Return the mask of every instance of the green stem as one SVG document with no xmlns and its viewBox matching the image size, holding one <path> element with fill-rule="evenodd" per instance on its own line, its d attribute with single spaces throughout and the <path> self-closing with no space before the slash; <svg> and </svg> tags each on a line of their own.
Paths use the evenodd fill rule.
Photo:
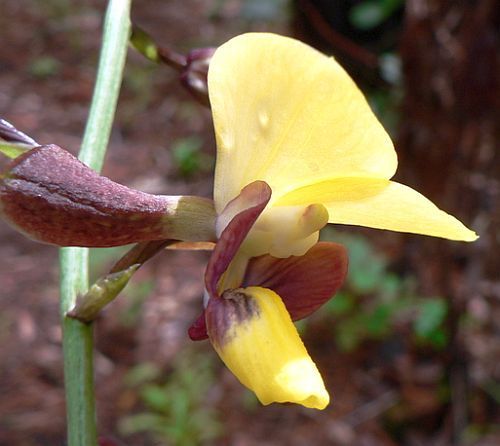
<svg viewBox="0 0 500 446">
<path fill-rule="evenodd" d="M 61 248 L 60 253 L 61 276 L 60 283 L 61 300 L 60 305 L 62 321 L 65 384 L 68 431 L 68 446 L 97 446 L 94 386 L 93 381 L 93 328 L 91 324 L 84 324 L 77 320 L 66 317 L 66 313 L 74 307 L 78 295 L 86 293 L 88 286 L 88 248 Z M 91 168 L 100 171 L 102 167 L 117 103 L 119 91 L 122 79 L 130 30 L 130 0 L 109 0 L 104 24 L 103 39 L 94 93 L 79 158 Z"/>
</svg>

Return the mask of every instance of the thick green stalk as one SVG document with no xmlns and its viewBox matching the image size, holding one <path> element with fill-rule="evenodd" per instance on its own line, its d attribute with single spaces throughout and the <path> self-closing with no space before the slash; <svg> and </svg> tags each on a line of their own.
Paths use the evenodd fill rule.
<svg viewBox="0 0 500 446">
<path fill-rule="evenodd" d="M 61 300 L 60 305 L 62 321 L 65 383 L 68 431 L 68 446 L 97 446 L 94 386 L 93 381 L 93 328 L 91 324 L 84 324 L 77 320 L 66 317 L 66 313 L 74 307 L 78 295 L 86 292 L 88 288 L 88 248 L 61 248 L 60 253 L 61 276 L 60 283 Z M 104 26 L 103 39 L 96 82 L 92 102 L 79 157 L 85 163 L 97 171 L 101 170 L 115 112 L 127 50 L 130 28 L 130 0 L 109 0 Z"/>
</svg>

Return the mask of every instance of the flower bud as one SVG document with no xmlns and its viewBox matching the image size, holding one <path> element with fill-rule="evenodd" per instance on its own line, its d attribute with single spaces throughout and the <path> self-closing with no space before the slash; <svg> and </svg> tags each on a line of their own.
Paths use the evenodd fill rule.
<svg viewBox="0 0 500 446">
<path fill-rule="evenodd" d="M 195 49 L 189 52 L 186 59 L 186 65 L 181 75 L 181 82 L 185 87 L 201 104 L 209 107 L 208 89 L 207 80 L 209 64 L 212 57 L 215 51 L 215 48 L 201 48 L 199 49 Z"/>
<path fill-rule="evenodd" d="M 195 241 L 206 241 L 215 239 L 214 228 L 215 213 L 212 200 L 188 196 L 157 196 L 130 189 L 98 174 L 68 152 L 55 145 L 35 147 L 12 161 L 7 172 L 0 177 L 0 214 L 9 223 L 29 237 L 44 242 L 61 246 L 107 247 L 152 240 L 171 239 Z"/>
<path fill-rule="evenodd" d="M 166 47 L 158 45 L 150 35 L 142 29 L 133 25 L 130 40 L 133 47 L 140 53 L 148 59 L 156 63 L 162 62 L 174 69 L 180 74 L 180 80 L 183 85 L 192 95 L 195 99 L 203 105 L 210 107 L 209 103 L 207 81 L 209 63 L 216 49 L 217 48 L 202 48 L 191 50 L 186 56 L 178 53 Z"/>
</svg>

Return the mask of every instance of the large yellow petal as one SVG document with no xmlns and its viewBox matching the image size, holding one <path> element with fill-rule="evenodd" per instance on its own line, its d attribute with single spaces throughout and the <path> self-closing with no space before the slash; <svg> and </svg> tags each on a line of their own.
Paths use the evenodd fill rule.
<svg viewBox="0 0 500 446">
<path fill-rule="evenodd" d="M 372 112 L 365 99 L 350 77 L 335 60 L 294 39 L 266 33 L 250 33 L 233 38 L 218 49 L 210 63 L 208 83 L 218 149 L 214 193 L 217 211 L 220 212 L 228 201 L 236 196 L 243 187 L 255 180 L 264 180 L 272 187 L 274 198 L 303 185 L 336 177 L 365 176 L 389 179 L 394 173 L 398 162 L 391 140 Z"/>
<path fill-rule="evenodd" d="M 472 241 L 478 239 L 477 235 L 466 227 L 454 217 L 441 210 L 429 200 L 411 188 L 395 182 L 376 178 L 339 178 L 303 187 L 289 193 L 279 199 L 275 205 L 301 205 L 309 203 L 322 203 L 328 210 L 330 223 L 350 224 L 390 230 L 435 236 L 453 240 Z"/>
</svg>

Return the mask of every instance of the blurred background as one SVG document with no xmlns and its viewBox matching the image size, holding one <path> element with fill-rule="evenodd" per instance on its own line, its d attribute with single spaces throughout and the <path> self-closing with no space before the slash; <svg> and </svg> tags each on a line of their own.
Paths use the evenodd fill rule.
<svg viewBox="0 0 500 446">
<path fill-rule="evenodd" d="M 201 308 L 202 276 L 208 253 L 163 252 L 141 269 L 121 297 L 106 310 L 96 324 L 96 386 L 99 432 L 123 445 L 360 445 L 500 445 L 500 258 L 499 72 L 500 8 L 496 0 L 470 1 L 418 0 L 134 0 L 132 19 L 162 45 L 184 53 L 195 47 L 217 46 L 233 36 L 246 31 L 271 31 L 293 36 L 337 57 L 364 90 L 374 110 L 395 140 L 400 161 L 397 180 L 417 189 L 481 234 L 478 242 L 470 244 L 349 227 L 326 228 L 321 237 L 346 244 L 350 255 L 350 274 L 341 292 L 313 316 L 298 327 L 332 394 L 334 402 L 322 413 L 290 405 L 263 406 L 225 369 L 208 342 L 192 343 L 185 332 Z M 55 143 L 77 154 L 91 96 L 100 41 L 104 1 L 3 0 L 0 9 L 0 115 L 42 143 Z M 57 248 L 30 242 L 0 221 L 0 445 L 63 445 L 65 441 L 64 397 L 58 303 Z M 151 193 L 211 195 L 215 148 L 209 111 L 195 102 L 180 86 L 177 74 L 167 66 L 157 65 L 130 50 L 104 175 L 124 184 Z M 95 278 L 106 271 L 125 249 L 92 249 L 92 273 Z"/>
</svg>

